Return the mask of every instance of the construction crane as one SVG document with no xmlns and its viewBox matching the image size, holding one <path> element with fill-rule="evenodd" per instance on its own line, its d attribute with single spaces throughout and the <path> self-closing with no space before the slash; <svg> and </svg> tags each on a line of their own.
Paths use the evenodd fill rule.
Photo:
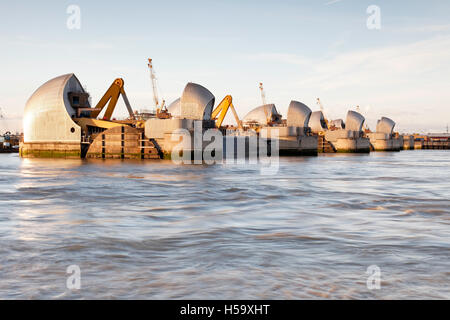
<svg viewBox="0 0 450 320">
<path fill-rule="evenodd" d="M 165 108 L 165 100 L 162 100 L 161 108 L 160 106 L 158 93 L 157 86 L 157 79 L 154 70 L 151 57 L 148 60 L 148 65 L 150 72 L 150 74 L 152 85 L 154 100 L 155 105 L 157 110 L 164 110 Z"/>
<path fill-rule="evenodd" d="M 323 105 L 321 102 L 321 101 L 318 97 L 317 99 L 317 103 L 324 117 L 325 122 L 328 128 L 329 126 L 330 128 L 330 124 L 328 118 L 326 117 Z"/>
<path fill-rule="evenodd" d="M 242 123 L 237 114 L 233 104 L 232 101 L 232 97 L 231 95 L 227 95 L 219 104 L 214 110 L 211 115 L 211 120 L 216 120 L 216 128 L 220 128 L 229 109 L 231 108 L 232 111 L 239 129 L 243 130 Z"/>
<path fill-rule="evenodd" d="M 81 127 L 84 134 L 88 135 L 95 134 L 102 131 L 102 129 L 108 129 L 120 126 L 131 124 L 141 128 L 143 125 L 142 121 L 136 121 L 134 114 L 124 89 L 124 81 L 121 77 L 114 80 L 114 81 L 98 103 L 95 108 L 79 108 L 78 114 L 82 114 L 79 112 L 90 112 L 89 117 L 82 117 L 74 118 L 74 121 Z M 127 108 L 129 115 L 129 120 L 117 121 L 111 121 L 111 118 L 114 111 L 120 95 L 121 95 Z M 105 107 L 108 104 L 104 115 L 102 119 L 96 119 Z"/>
<path fill-rule="evenodd" d="M 136 120 L 132 109 L 124 89 L 124 81 L 121 77 L 114 80 L 114 81 L 91 113 L 91 118 L 97 118 L 108 102 L 108 106 L 106 110 L 104 115 L 103 120 L 111 120 L 112 115 L 116 106 L 119 96 L 121 95 L 127 108 L 131 120 Z"/>
<path fill-rule="evenodd" d="M 261 96 L 263 105 L 265 106 L 267 104 L 266 99 L 265 90 L 264 92 L 263 84 L 261 81 L 259 84 L 259 88 L 261 92 Z M 269 123 L 271 121 L 270 116 L 268 113 L 267 108 L 264 107 L 264 111 L 266 118 L 266 122 Z"/>
<path fill-rule="evenodd" d="M 368 126 L 366 121 L 364 121 L 364 131 L 369 132 L 370 132 L 370 130 Z M 356 106 L 356 111 L 362 115 L 362 113 L 359 105 Z"/>
<path fill-rule="evenodd" d="M 266 99 L 265 92 L 263 87 L 263 83 L 260 82 L 259 84 L 259 88 L 261 92 L 261 96 L 263 105 L 264 105 L 268 104 L 266 103 Z"/>
</svg>

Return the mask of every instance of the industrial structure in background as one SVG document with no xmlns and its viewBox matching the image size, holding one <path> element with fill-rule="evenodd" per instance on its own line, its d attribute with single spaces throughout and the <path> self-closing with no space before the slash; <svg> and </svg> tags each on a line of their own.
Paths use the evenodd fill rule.
<svg viewBox="0 0 450 320">
<path fill-rule="evenodd" d="M 1 107 L 0 109 L 0 153 L 15 153 L 19 152 L 19 146 L 22 136 L 21 134 L 17 133 L 14 134 L 9 131 L 4 132 L 2 129 L 3 127 L 3 123 L 6 119 L 6 117 Z"/>
<path fill-rule="evenodd" d="M 292 100 L 288 108 L 287 119 L 283 119 L 281 115 L 274 104 L 265 104 L 257 107 L 250 111 L 243 119 L 244 128 L 256 132 L 260 137 L 268 139 L 278 139 L 279 151 L 280 155 L 317 155 L 317 137 L 312 136 L 308 123 L 311 111 L 307 106 L 300 102 Z M 262 100 L 265 102 L 265 98 Z"/>
<path fill-rule="evenodd" d="M 249 140 L 258 137 L 267 146 L 257 145 L 267 151 L 275 140 L 279 148 L 279 155 L 315 155 L 319 152 L 347 152 L 398 151 L 402 149 L 449 147 L 449 139 L 441 136 L 426 138 L 415 136 L 403 136 L 393 131 L 395 124 L 391 119 L 383 117 L 379 120 L 375 133 L 364 129 L 365 118 L 357 111 L 348 111 L 345 122 L 341 119 L 332 120 L 325 116 L 322 102 L 317 98 L 319 111 L 313 111 L 304 103 L 294 100 L 289 103 L 286 120 L 278 111 L 274 104 L 267 103 L 263 84 L 259 83 L 263 105 L 253 109 L 241 120 L 234 105 L 232 96 L 228 95 L 215 107 L 215 97 L 206 87 L 191 82 L 186 85 L 180 97 L 166 107 L 163 99 L 160 103 L 152 59 L 148 59 L 154 101 L 156 112 L 143 115 L 133 109 L 125 90 L 125 81 L 121 78 L 116 78 L 95 106 L 91 106 L 90 97 L 74 74 L 68 74 L 57 77 L 45 83 L 37 89 L 26 103 L 23 120 L 24 133 L 20 148 L 21 157 L 105 158 L 130 159 L 157 159 L 170 157 L 181 141 L 173 141 L 173 133 L 180 130 L 191 137 L 190 142 L 184 149 L 192 153 L 202 152 L 209 142 L 202 142 L 200 146 L 194 143 L 194 131 L 200 127 L 202 134 L 207 130 L 219 130 L 224 134 L 223 150 L 217 151 L 235 156 L 234 150 L 225 150 L 230 138 L 235 146 L 240 143 L 245 146 L 246 156 L 250 153 Z M 120 95 L 124 102 L 129 116 L 125 119 L 115 119 L 114 114 Z M 222 126 L 228 110 L 232 110 L 237 126 Z M 11 140 L 13 135 L 9 134 L 4 136 L 2 147 L 12 145 Z"/>
<path fill-rule="evenodd" d="M 153 66 L 152 60 L 150 57 L 148 60 L 148 67 L 149 67 L 152 86 L 154 100 L 156 112 L 156 116 L 159 118 L 164 119 L 170 118 L 170 114 L 168 112 L 166 107 L 165 100 L 163 99 L 161 104 L 160 104 L 157 86 L 157 81 Z"/>
<path fill-rule="evenodd" d="M 377 121 L 376 132 L 371 132 L 367 134 L 370 139 L 372 150 L 379 151 L 399 151 L 405 148 L 410 149 L 414 148 L 412 141 L 410 136 L 404 137 L 394 131 L 395 123 L 391 118 L 383 117 Z"/>
<path fill-rule="evenodd" d="M 325 115 L 325 109 L 319 97 L 315 100 L 320 110 L 313 112 L 310 119 L 310 126 L 313 133 L 318 136 L 318 152 L 330 153 L 337 152 L 370 152 L 370 143 L 368 138 L 366 138 L 362 129 L 365 119 L 359 112 L 350 110 L 347 114 L 345 123 L 343 119 L 338 119 L 332 120 Z"/>
</svg>

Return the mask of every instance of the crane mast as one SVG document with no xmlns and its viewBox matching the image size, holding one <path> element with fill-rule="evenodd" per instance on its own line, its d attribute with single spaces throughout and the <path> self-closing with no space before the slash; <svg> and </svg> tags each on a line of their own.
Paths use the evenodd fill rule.
<svg viewBox="0 0 450 320">
<path fill-rule="evenodd" d="M 152 59 L 150 57 L 148 60 L 148 66 L 150 70 L 150 75 L 152 84 L 154 100 L 155 105 L 157 110 L 161 109 L 160 108 L 159 99 L 158 95 L 157 88 L 156 78 L 152 63 Z"/>
<path fill-rule="evenodd" d="M 319 98 L 317 98 L 317 104 L 319 105 L 320 109 L 324 115 L 324 108 Z"/>
<path fill-rule="evenodd" d="M 121 77 L 114 80 L 114 81 L 94 109 L 90 109 L 92 110 L 91 114 L 91 118 L 97 118 L 101 112 L 106 106 L 108 104 L 104 115 L 103 120 L 111 120 L 112 115 L 115 109 L 115 108 L 120 95 L 123 99 L 129 113 L 130 119 L 135 119 L 135 117 L 132 108 L 125 92 L 124 85 L 124 81 Z"/>
<path fill-rule="evenodd" d="M 263 105 L 264 105 L 268 104 L 266 103 L 266 99 L 265 92 L 263 87 L 263 83 L 259 83 L 259 88 L 261 92 L 261 96 Z"/>
</svg>

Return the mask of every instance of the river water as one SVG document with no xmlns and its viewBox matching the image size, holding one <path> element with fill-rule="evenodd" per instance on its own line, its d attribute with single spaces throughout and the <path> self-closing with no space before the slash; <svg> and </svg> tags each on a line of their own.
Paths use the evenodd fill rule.
<svg viewBox="0 0 450 320">
<path fill-rule="evenodd" d="M 263 175 L 257 166 L 223 165 L 177 165 L 167 162 L 20 159 L 18 155 L 0 154 L 0 299 L 110 299 L 323 299 L 402 299 L 411 298 L 450 299 L 450 153 L 446 151 L 419 150 L 365 155 L 331 154 L 309 157 L 281 158 L 277 176 Z M 66 269 L 74 264 L 80 268 L 80 290 L 67 288 L 67 279 L 72 276 Z"/>
</svg>

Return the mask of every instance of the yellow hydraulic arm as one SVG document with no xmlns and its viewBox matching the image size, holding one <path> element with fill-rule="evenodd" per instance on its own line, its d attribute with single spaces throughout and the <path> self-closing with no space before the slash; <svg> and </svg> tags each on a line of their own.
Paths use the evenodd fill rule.
<svg viewBox="0 0 450 320">
<path fill-rule="evenodd" d="M 222 124 L 227 113 L 230 107 L 233 113 L 239 129 L 242 129 L 242 124 L 237 114 L 233 104 L 232 101 L 232 97 L 228 94 L 220 103 L 213 112 L 212 111 L 211 118 L 212 120 L 216 120 L 216 126 L 219 128 Z"/>
<path fill-rule="evenodd" d="M 97 118 L 108 102 L 108 106 L 104 115 L 103 120 L 111 120 L 112 115 L 116 106 L 119 96 L 122 95 L 122 97 L 129 113 L 131 119 L 135 119 L 135 117 L 132 109 L 124 89 L 124 80 L 120 78 L 114 79 L 114 81 L 101 99 L 96 106 L 94 111 L 91 114 L 91 118 Z"/>
</svg>

